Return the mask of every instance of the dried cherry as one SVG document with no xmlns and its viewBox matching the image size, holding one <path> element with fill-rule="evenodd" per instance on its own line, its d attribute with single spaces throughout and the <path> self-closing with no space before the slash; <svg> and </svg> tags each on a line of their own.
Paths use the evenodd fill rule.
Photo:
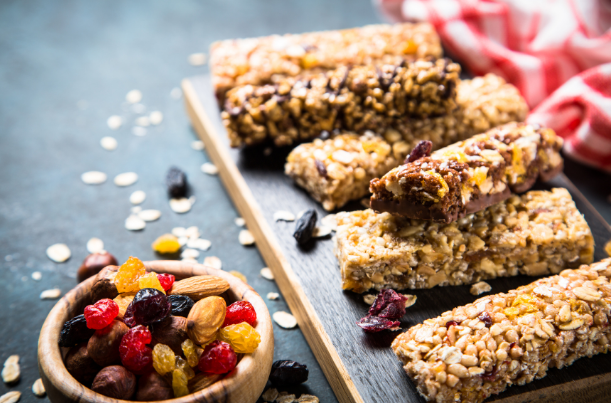
<svg viewBox="0 0 611 403">
<path fill-rule="evenodd" d="M 250 302 L 246 301 L 237 301 L 227 306 L 225 320 L 222 326 L 223 327 L 244 322 L 248 323 L 249 325 L 254 326 L 256 322 L 257 318 L 254 308 Z"/>
<path fill-rule="evenodd" d="M 128 326 L 133 327 L 137 325 L 149 325 L 161 321 L 170 315 L 172 307 L 170 302 L 165 294 L 157 289 L 150 288 L 146 288 L 139 291 L 127 308 L 124 317 L 124 321 Z"/>
<path fill-rule="evenodd" d="M 141 374 L 147 371 L 152 365 L 152 349 L 146 345 L 152 341 L 152 336 L 150 331 L 145 327 L 140 325 L 130 329 L 123 337 L 119 349 L 122 364 L 126 368 L 134 373 Z"/>
<path fill-rule="evenodd" d="M 289 386 L 302 384 L 308 380 L 309 371 L 306 365 L 290 360 L 278 360 L 273 363 L 269 379 L 274 385 L 281 386 Z"/>
<path fill-rule="evenodd" d="M 158 272 L 157 277 L 162 287 L 165 291 L 167 291 L 171 289 L 175 280 L 175 276 L 170 274 L 164 273 L 159 273 Z"/>
<path fill-rule="evenodd" d="M 190 297 L 183 295 L 170 295 L 168 298 L 171 304 L 171 315 L 176 316 L 188 317 L 190 311 L 194 304 L 194 301 Z"/>
<path fill-rule="evenodd" d="M 376 316 L 368 315 L 358 321 L 357 324 L 360 327 L 366 332 L 371 333 L 379 332 L 385 330 L 399 330 L 400 322 L 387 319 Z"/>
<path fill-rule="evenodd" d="M 317 219 L 317 214 L 314 209 L 310 209 L 305 211 L 302 216 L 297 219 L 295 226 L 295 230 L 293 235 L 296 240 L 298 244 L 302 245 L 306 243 L 311 239 L 313 231 L 315 227 Z"/>
<path fill-rule="evenodd" d="M 81 314 L 65 322 L 60 333 L 59 342 L 59 347 L 73 347 L 84 341 L 86 341 L 95 333 L 95 329 L 91 329 L 87 327 L 87 322 L 83 314 Z"/>
<path fill-rule="evenodd" d="M 218 374 L 224 374 L 234 369 L 237 363 L 237 355 L 229 344 L 220 340 L 216 340 L 206 345 L 206 346 L 201 356 L 197 367 L 203 372 Z"/>
<path fill-rule="evenodd" d="M 391 289 L 382 289 L 376 298 L 369 310 L 369 315 L 389 319 L 398 319 L 405 315 L 406 310 L 405 307 L 406 297 Z"/>
<path fill-rule="evenodd" d="M 101 299 L 92 305 L 88 305 L 84 310 L 84 315 L 88 328 L 93 329 L 101 329 L 109 325 L 117 317 L 119 310 L 117 303 L 110 299 Z"/>
<path fill-rule="evenodd" d="M 406 164 L 428 156 L 430 156 L 432 150 L 433 142 L 426 140 L 419 142 L 412 150 L 409 155 L 405 158 L 404 164 Z"/>
</svg>

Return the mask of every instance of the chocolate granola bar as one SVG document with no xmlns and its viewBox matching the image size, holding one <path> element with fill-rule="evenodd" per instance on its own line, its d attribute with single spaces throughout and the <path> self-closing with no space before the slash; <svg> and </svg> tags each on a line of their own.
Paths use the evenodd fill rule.
<svg viewBox="0 0 611 403">
<path fill-rule="evenodd" d="M 410 218 L 429 220 L 448 223 L 506 199 L 514 192 L 523 192 L 531 188 L 537 179 L 549 180 L 563 169 L 563 160 L 559 153 L 562 146 L 562 139 L 551 129 L 523 123 L 509 123 L 463 141 L 433 152 L 430 156 L 420 154 L 414 157 L 410 153 L 410 162 L 393 169 L 382 177 L 371 181 L 370 190 L 373 194 L 370 203 L 372 209 L 377 212 L 388 212 Z"/>
<path fill-rule="evenodd" d="M 397 63 L 404 59 L 413 60 L 430 56 L 437 58 L 442 56 L 442 50 L 439 38 L 432 25 L 425 23 L 405 23 L 391 25 L 383 24 L 343 30 L 318 32 L 299 34 L 275 35 L 266 37 L 220 41 L 212 44 L 210 62 L 214 89 L 218 99 L 222 101 L 226 92 L 233 87 L 245 85 L 262 85 L 270 83 L 282 77 L 293 77 L 308 72 L 322 72 L 346 65 L 357 65 Z"/>
<path fill-rule="evenodd" d="M 385 288 L 400 289 L 469 284 L 482 280 L 519 274 L 534 275 L 555 274 L 566 268 L 572 268 L 592 261 L 594 244 L 590 229 L 566 189 L 558 188 L 549 191 L 531 191 L 521 196 L 513 195 L 508 199 L 449 224 L 410 219 L 385 213 L 378 214 L 371 210 L 338 213 L 335 253 L 339 261 L 343 288 L 361 293 L 372 288 L 379 290 Z"/>
<path fill-rule="evenodd" d="M 545 377 L 549 368 L 562 368 L 581 358 L 609 352 L 611 329 L 607 320 L 611 314 L 611 258 L 576 270 L 564 270 L 559 275 L 541 279 L 515 290 L 481 298 L 472 303 L 452 310 L 411 328 L 393 341 L 392 348 L 403 364 L 406 372 L 416 385 L 419 392 L 427 401 L 444 402 L 480 402 L 514 384 L 523 385 Z"/>
</svg>

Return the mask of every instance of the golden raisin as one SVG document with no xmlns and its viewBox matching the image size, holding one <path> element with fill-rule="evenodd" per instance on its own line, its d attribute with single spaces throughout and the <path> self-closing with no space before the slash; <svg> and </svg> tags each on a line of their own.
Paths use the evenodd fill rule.
<svg viewBox="0 0 611 403">
<path fill-rule="evenodd" d="M 230 344 L 236 353 L 244 353 L 246 354 L 254 352 L 260 343 L 260 336 L 256 330 L 252 326 L 245 322 L 232 325 L 223 328 L 219 331 L 218 336 L 219 339 Z"/>
<path fill-rule="evenodd" d="M 184 371 L 179 369 L 175 369 L 172 373 L 172 386 L 174 393 L 175 398 L 181 397 L 189 394 L 188 386 L 188 379 Z"/>
<path fill-rule="evenodd" d="M 236 277 L 243 281 L 245 283 L 247 283 L 247 278 L 241 273 L 237 271 L 230 271 L 229 274 L 231 274 Z"/>
<path fill-rule="evenodd" d="M 172 254 L 176 253 L 180 250 L 181 246 L 179 242 L 177 237 L 171 234 L 164 234 L 159 237 L 153 242 L 152 246 L 153 250 L 161 254 Z"/>
<path fill-rule="evenodd" d="M 198 349 L 191 339 L 185 339 L 181 345 L 182 351 L 188 362 L 189 366 L 193 367 L 197 367 L 200 357 L 201 353 L 198 354 Z"/>
<path fill-rule="evenodd" d="M 165 294 L 165 291 L 160 282 L 158 278 L 156 273 L 150 272 L 139 278 L 139 288 L 142 289 L 149 288 L 153 288 L 158 290 Z"/>
<path fill-rule="evenodd" d="M 161 376 L 176 369 L 176 357 L 174 353 L 170 347 L 164 344 L 159 343 L 154 347 L 152 355 L 153 359 L 153 367 Z"/>
<path fill-rule="evenodd" d="M 130 256 L 126 262 L 120 267 L 114 281 L 115 284 L 119 293 L 130 292 L 136 292 L 140 290 L 138 281 L 140 277 L 146 273 L 145 267 L 141 260 Z"/>
<path fill-rule="evenodd" d="M 182 370 L 185 374 L 186 375 L 188 380 L 189 380 L 195 377 L 195 373 L 193 369 L 190 367 L 185 359 L 179 356 L 176 356 L 176 369 Z"/>
</svg>

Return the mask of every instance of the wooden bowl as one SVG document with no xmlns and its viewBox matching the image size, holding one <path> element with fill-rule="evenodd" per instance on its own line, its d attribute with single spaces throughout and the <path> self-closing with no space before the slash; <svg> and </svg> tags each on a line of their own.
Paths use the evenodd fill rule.
<svg viewBox="0 0 611 403">
<path fill-rule="evenodd" d="M 242 356 L 235 369 L 227 376 L 203 389 L 180 398 L 165 401 L 175 403 L 214 402 L 253 403 L 259 398 L 266 384 L 272 366 L 274 344 L 271 318 L 263 299 L 249 286 L 231 274 L 199 264 L 174 261 L 153 261 L 144 263 L 148 270 L 156 272 L 173 274 L 177 280 L 198 275 L 213 275 L 224 278 L 231 285 L 227 293 L 231 301 L 245 300 L 252 304 L 257 314 L 257 324 L 255 328 L 261 336 L 261 341 L 254 353 Z M 40 332 L 38 347 L 38 357 L 39 371 L 48 396 L 52 402 L 68 402 L 107 403 L 126 402 L 101 395 L 82 385 L 67 372 L 62 357 L 62 350 L 58 345 L 59 335 L 64 322 L 83 312 L 85 306 L 91 303 L 89 292 L 93 284 L 95 276 L 81 283 L 59 300 L 47 317 Z"/>
</svg>

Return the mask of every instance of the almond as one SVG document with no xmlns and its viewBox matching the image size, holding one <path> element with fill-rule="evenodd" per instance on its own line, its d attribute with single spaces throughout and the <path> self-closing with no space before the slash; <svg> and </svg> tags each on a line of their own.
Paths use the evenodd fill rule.
<svg viewBox="0 0 611 403">
<path fill-rule="evenodd" d="M 188 335 L 196 344 L 203 345 L 214 339 L 217 331 L 224 322 L 226 313 L 226 303 L 223 298 L 216 296 L 211 296 L 200 300 L 194 305 L 189 313 L 187 320 L 187 331 Z"/>
<path fill-rule="evenodd" d="M 175 282 L 172 288 L 168 294 L 186 295 L 195 301 L 197 301 L 210 296 L 217 296 L 228 290 L 230 286 L 228 282 L 222 278 L 215 276 L 206 275 L 202 276 L 196 276 Z"/>
</svg>

